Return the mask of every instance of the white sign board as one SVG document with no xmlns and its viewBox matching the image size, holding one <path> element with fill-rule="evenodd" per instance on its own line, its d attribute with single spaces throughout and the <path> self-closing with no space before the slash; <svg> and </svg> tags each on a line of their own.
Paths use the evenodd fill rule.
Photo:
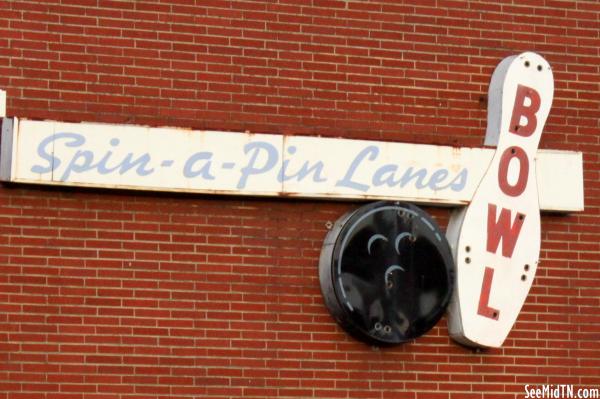
<svg viewBox="0 0 600 399">
<path fill-rule="evenodd" d="M 226 194 L 361 199 L 391 199 L 426 204 L 466 205 L 470 201 L 492 158 L 494 150 L 484 149 L 311 137 L 205 131 L 106 124 L 19 120 L 4 118 L 0 179 L 13 182 L 149 190 Z M 582 162 L 580 153 L 561 151 L 540 152 L 539 173 L 550 195 L 540 197 L 542 208 L 553 211 L 575 211 L 583 209 Z M 557 179 L 554 173 L 557 168 L 564 171 L 563 179 Z M 562 192 L 560 199 L 555 196 L 555 192 Z"/>
<path fill-rule="evenodd" d="M 493 74 L 489 92 L 488 125 L 485 144 L 497 146 L 495 154 L 468 207 L 453 214 L 448 230 L 448 239 L 455 255 L 457 277 L 453 300 L 449 312 L 449 334 L 459 342 L 472 346 L 493 347 L 501 346 L 515 322 L 532 284 L 538 263 L 541 239 L 536 154 L 542 131 L 552 103 L 553 95 L 553 79 L 550 65 L 536 53 L 524 53 L 518 56 L 508 57 L 500 63 Z"/>
</svg>

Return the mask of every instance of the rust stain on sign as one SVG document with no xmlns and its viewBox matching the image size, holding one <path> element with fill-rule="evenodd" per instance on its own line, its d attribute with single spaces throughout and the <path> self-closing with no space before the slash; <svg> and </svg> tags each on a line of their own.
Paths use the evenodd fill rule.
<svg viewBox="0 0 600 399">
<path fill-rule="evenodd" d="M 368 200 L 387 199 L 437 205 L 460 206 L 469 202 L 491 159 L 492 150 L 479 148 L 460 148 L 445 146 L 315 137 L 226 132 L 94 123 L 68 123 L 13 119 L 4 119 L 13 123 L 3 131 L 2 180 L 43 184 L 216 194 Z M 549 167 L 558 165 L 572 171 L 581 170 L 580 153 L 554 152 L 538 162 L 539 175 L 552 194 L 555 186 L 560 184 L 562 193 L 559 200 L 541 190 L 540 204 L 554 211 L 570 211 L 583 209 L 582 184 L 568 173 L 559 181 L 544 171 Z"/>
</svg>

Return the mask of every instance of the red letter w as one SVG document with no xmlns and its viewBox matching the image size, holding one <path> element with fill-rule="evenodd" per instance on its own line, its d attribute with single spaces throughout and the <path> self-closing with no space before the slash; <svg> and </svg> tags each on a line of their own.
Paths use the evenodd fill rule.
<svg viewBox="0 0 600 399">
<path fill-rule="evenodd" d="M 487 252 L 496 253 L 501 239 L 502 241 L 502 256 L 511 258 L 524 221 L 525 215 L 518 213 L 511 225 L 511 210 L 502 208 L 500 216 L 496 219 L 496 210 L 497 208 L 495 204 L 488 204 L 487 237 Z"/>
</svg>

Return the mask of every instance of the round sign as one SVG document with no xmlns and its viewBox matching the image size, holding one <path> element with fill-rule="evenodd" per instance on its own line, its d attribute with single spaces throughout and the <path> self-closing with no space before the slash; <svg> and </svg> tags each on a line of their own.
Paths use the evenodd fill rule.
<svg viewBox="0 0 600 399">
<path fill-rule="evenodd" d="M 431 217 L 417 206 L 396 202 L 377 202 L 362 207 L 340 218 L 328 234 L 322 249 L 320 261 L 320 281 L 325 303 L 334 317 L 343 328 L 357 338 L 372 344 L 385 345 L 401 343 L 419 336 L 431 329 L 442 316 L 451 298 L 454 276 L 453 258 L 445 236 Z"/>
</svg>

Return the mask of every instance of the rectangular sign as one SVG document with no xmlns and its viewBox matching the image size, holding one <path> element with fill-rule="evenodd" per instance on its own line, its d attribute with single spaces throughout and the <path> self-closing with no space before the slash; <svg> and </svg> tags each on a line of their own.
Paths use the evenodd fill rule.
<svg viewBox="0 0 600 399">
<path fill-rule="evenodd" d="M 373 200 L 388 199 L 426 204 L 465 205 L 470 201 L 493 156 L 493 150 L 486 149 L 327 138 L 191 130 L 91 123 L 67 123 L 3 118 L 0 154 L 0 179 L 11 182 L 129 189 L 246 195 L 363 199 Z M 541 208 L 552 211 L 577 211 L 583 209 L 583 177 L 581 153 L 562 151 L 539 151 L 537 166 Z"/>
</svg>

